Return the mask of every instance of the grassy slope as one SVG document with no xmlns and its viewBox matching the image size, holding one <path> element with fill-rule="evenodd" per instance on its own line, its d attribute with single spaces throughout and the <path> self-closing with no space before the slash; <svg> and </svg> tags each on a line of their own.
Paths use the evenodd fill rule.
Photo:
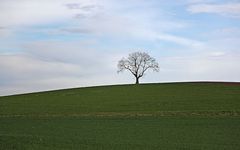
<svg viewBox="0 0 240 150">
<path fill-rule="evenodd" d="M 240 85 L 235 85 L 220 83 L 176 83 L 174 84 L 150 84 L 135 86 L 136 85 L 122 86 L 114 86 L 100 87 L 84 88 L 64 90 L 31 94 L 22 95 L 5 97 L 0 97 L 0 115 L 67 115 L 88 114 L 104 112 L 127 113 L 155 113 L 165 111 L 236 111 L 240 111 Z"/>
<path fill-rule="evenodd" d="M 240 84 L 236 85 L 221 83 L 179 83 L 175 84 L 156 84 L 102 87 L 82 88 L 39 93 L 22 95 L 5 97 L 0 97 L 0 149 L 18 150 L 27 149 L 47 149 L 51 150 L 68 149 L 114 149 L 118 150 L 127 149 L 133 150 L 158 149 L 167 149 L 172 150 L 176 149 L 211 150 L 222 150 L 226 149 L 237 150 L 240 146 L 239 142 L 240 136 Z M 143 116 L 143 114 L 155 114 L 153 115 Z"/>
</svg>

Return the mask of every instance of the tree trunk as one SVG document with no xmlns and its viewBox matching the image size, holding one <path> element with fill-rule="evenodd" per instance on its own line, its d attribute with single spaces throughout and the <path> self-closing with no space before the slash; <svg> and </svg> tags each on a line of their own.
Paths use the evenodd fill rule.
<svg viewBox="0 0 240 150">
<path fill-rule="evenodd" d="M 139 77 L 136 77 L 136 83 L 134 84 L 139 84 Z"/>
</svg>

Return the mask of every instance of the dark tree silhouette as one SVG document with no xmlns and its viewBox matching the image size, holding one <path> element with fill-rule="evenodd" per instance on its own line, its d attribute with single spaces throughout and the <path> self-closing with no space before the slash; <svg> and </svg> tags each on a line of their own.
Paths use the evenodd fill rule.
<svg viewBox="0 0 240 150">
<path fill-rule="evenodd" d="M 118 73 L 123 71 L 126 70 L 130 71 L 134 76 L 136 79 L 136 84 L 139 84 L 139 79 L 145 74 L 147 70 L 151 69 L 154 71 L 158 72 L 159 70 L 159 66 L 155 59 L 148 54 L 144 52 L 136 52 L 129 54 L 129 55 L 127 59 L 123 58 L 118 62 Z"/>
</svg>

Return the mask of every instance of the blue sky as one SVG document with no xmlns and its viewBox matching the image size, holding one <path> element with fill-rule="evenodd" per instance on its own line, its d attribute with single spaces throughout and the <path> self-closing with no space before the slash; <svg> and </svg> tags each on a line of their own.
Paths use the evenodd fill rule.
<svg viewBox="0 0 240 150">
<path fill-rule="evenodd" d="M 134 79 L 128 71 L 121 74 L 117 74 L 117 66 L 118 60 L 132 52 L 139 51 L 147 52 L 159 62 L 160 66 L 160 73 L 155 73 L 149 72 L 140 80 L 145 83 L 152 82 L 195 81 L 240 81 L 240 0 L 174 0 L 170 1 L 162 0 L 52 0 L 0 0 L 0 7 L 0 95 L 5 95 L 21 93 L 65 88 L 113 84 L 119 84 L 134 83 Z"/>
</svg>

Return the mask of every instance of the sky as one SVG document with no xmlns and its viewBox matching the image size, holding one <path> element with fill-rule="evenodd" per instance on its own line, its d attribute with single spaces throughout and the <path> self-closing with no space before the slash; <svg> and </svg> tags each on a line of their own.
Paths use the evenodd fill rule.
<svg viewBox="0 0 240 150">
<path fill-rule="evenodd" d="M 130 84 L 135 82 L 134 78 L 129 72 L 117 73 L 117 64 L 120 59 L 128 56 L 128 54 L 136 51 L 145 52 L 156 59 L 161 69 L 158 73 L 150 71 L 139 81 L 143 83 L 177 82 L 188 81 L 225 81 L 240 82 L 240 0 L 173 0 L 169 1 L 165 0 L 0 0 L 0 95 L 8 95 L 32 92 L 67 88 L 91 86 L 121 84 Z"/>
</svg>

